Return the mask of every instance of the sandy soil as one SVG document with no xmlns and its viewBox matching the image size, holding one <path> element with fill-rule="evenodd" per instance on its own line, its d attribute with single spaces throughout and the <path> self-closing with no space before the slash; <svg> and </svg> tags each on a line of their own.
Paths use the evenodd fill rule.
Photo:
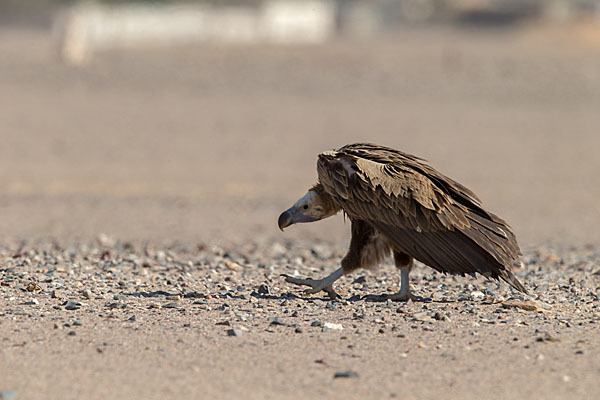
<svg viewBox="0 0 600 400">
<path fill-rule="evenodd" d="M 57 62 L 50 38 L 39 32 L 3 31 L 0 35 L 0 307 L 0 393 L 21 399 L 116 398 L 449 398 L 597 398 L 600 391 L 599 333 L 600 157 L 600 61 L 593 49 L 582 43 L 542 40 L 539 35 L 494 32 L 411 32 L 376 43 L 341 41 L 318 47 L 199 47 L 102 53 L 86 68 L 74 69 Z M 371 303 L 359 296 L 396 290 L 399 278 L 388 265 L 376 273 L 358 273 L 339 282 L 345 301 L 331 302 L 319 296 L 307 297 L 280 279 L 279 273 L 319 276 L 336 268 L 347 244 L 349 226 L 339 217 L 279 233 L 275 218 L 314 183 L 316 153 L 354 141 L 374 141 L 425 157 L 436 167 L 475 190 L 488 207 L 513 225 L 524 251 L 525 268 L 517 273 L 533 292 L 528 299 L 483 279 L 443 277 L 420 265 L 413 277 L 413 287 L 426 300 L 404 304 Z M 533 312 L 512 308 L 502 303 L 529 300 L 536 303 Z M 342 331 L 322 327 L 325 322 L 343 325 Z M 348 371 L 351 377 L 333 377 Z"/>
</svg>

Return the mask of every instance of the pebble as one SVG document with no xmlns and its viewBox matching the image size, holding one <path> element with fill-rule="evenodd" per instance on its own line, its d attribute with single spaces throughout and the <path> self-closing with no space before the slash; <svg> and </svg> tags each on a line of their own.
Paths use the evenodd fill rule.
<svg viewBox="0 0 600 400">
<path fill-rule="evenodd" d="M 541 336 L 537 337 L 536 340 L 538 342 L 559 342 L 561 341 L 560 338 L 553 336 L 552 336 L 548 333 L 546 333 Z"/>
<path fill-rule="evenodd" d="M 259 294 L 264 295 L 270 295 L 271 293 L 269 286 L 265 285 L 266 284 L 262 284 L 258 287 L 257 291 Z"/>
<path fill-rule="evenodd" d="M 38 283 L 34 282 L 29 282 L 26 287 L 26 289 L 28 292 L 37 293 L 41 291 L 42 291 L 42 289 L 40 285 Z"/>
<path fill-rule="evenodd" d="M 474 300 L 480 300 L 484 298 L 485 296 L 485 294 L 483 292 L 479 291 L 474 291 L 470 293 L 471 298 Z"/>
<path fill-rule="evenodd" d="M 322 324 L 322 331 L 325 332 L 331 331 L 334 330 L 343 330 L 343 326 L 341 324 L 337 324 L 328 322 L 324 322 L 326 323 Z"/>
<path fill-rule="evenodd" d="M 83 304 L 83 303 L 70 300 L 68 300 L 64 305 L 66 310 L 77 310 L 81 308 Z"/>
<path fill-rule="evenodd" d="M 57 289 L 54 289 L 51 293 L 51 298 L 59 299 L 63 297 L 62 291 Z"/>
<path fill-rule="evenodd" d="M 359 376 L 359 374 L 357 372 L 348 370 L 349 371 L 341 371 L 335 372 L 334 377 L 334 379 L 339 378 L 358 378 Z"/>
<path fill-rule="evenodd" d="M 269 316 L 268 321 L 270 325 L 287 326 L 288 324 L 283 321 L 278 317 L 270 317 Z"/>
<path fill-rule="evenodd" d="M 240 337 L 243 335 L 243 331 L 241 329 L 237 328 L 235 328 L 227 330 L 227 335 L 230 336 Z"/>
</svg>

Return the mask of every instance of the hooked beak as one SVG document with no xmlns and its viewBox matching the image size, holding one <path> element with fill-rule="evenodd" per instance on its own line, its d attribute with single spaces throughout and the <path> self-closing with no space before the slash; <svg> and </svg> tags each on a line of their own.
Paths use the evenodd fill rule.
<svg viewBox="0 0 600 400">
<path fill-rule="evenodd" d="M 304 214 L 300 211 L 294 206 L 285 211 L 279 216 L 278 220 L 278 224 L 279 228 L 283 231 L 287 227 L 296 223 L 300 223 L 311 222 L 315 221 L 319 219 L 309 215 Z"/>
<path fill-rule="evenodd" d="M 282 231 L 287 227 L 293 224 L 293 207 L 292 207 L 281 214 L 278 219 L 278 225 L 280 230 Z"/>
</svg>

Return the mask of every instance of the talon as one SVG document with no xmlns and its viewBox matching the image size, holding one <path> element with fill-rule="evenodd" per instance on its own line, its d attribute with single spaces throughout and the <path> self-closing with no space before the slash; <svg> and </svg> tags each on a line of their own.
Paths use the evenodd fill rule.
<svg viewBox="0 0 600 400">
<path fill-rule="evenodd" d="M 335 291 L 332 286 L 330 286 L 327 288 L 322 289 L 327 293 L 332 300 L 339 299 L 337 298 L 341 299 L 341 295 L 340 295 L 336 292 Z"/>
<path fill-rule="evenodd" d="M 316 280 L 308 278 L 305 279 L 293 277 L 286 274 L 281 274 L 282 277 L 284 277 L 286 282 L 298 285 L 309 286 L 311 288 L 304 290 L 304 294 L 314 294 L 323 291 L 327 293 L 331 299 L 341 298 L 341 296 L 334 291 L 332 284 L 328 285 L 326 280 Z"/>
</svg>

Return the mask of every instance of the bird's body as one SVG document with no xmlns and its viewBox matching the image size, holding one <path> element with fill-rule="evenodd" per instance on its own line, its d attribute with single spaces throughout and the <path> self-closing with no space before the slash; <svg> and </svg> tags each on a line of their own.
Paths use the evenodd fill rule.
<svg viewBox="0 0 600 400">
<path fill-rule="evenodd" d="M 401 291 L 393 298 L 404 299 L 408 296 L 408 276 L 413 258 L 441 272 L 462 275 L 479 273 L 489 278 L 501 279 L 522 292 L 527 291 L 511 272 L 513 266 L 519 265 L 519 248 L 515 236 L 505 221 L 484 209 L 476 195 L 464 186 L 440 173 L 419 158 L 387 147 L 358 142 L 335 150 L 319 154 L 317 166 L 319 182 L 292 207 L 281 215 L 279 221 L 280 228 L 299 222 L 310 222 L 325 218 L 342 210 L 352 222 L 352 237 L 349 251 L 342 261 L 342 268 L 330 276 L 333 280 L 358 268 L 366 268 L 376 265 L 392 253 L 397 266 L 402 272 Z M 335 293 L 327 279 L 316 281 L 287 277 L 288 281 Z M 328 287 L 322 287 L 314 282 L 326 283 Z"/>
</svg>

